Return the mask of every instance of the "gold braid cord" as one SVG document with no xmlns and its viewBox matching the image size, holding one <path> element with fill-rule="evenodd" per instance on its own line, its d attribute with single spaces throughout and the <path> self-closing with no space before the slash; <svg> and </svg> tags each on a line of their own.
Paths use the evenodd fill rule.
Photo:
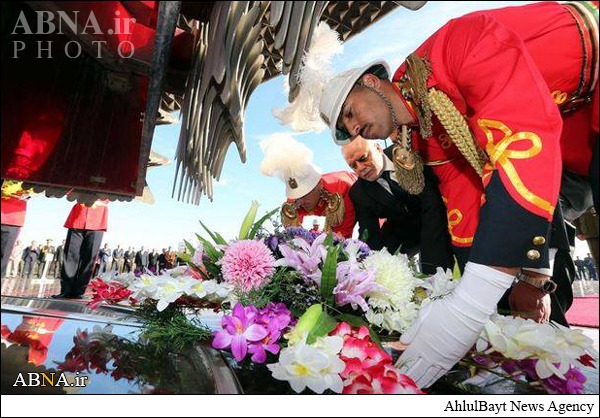
<svg viewBox="0 0 600 418">
<path fill-rule="evenodd" d="M 429 103 L 431 108 L 450 137 L 461 153 L 475 170 L 479 176 L 482 176 L 484 167 L 487 157 L 476 142 L 470 129 L 464 118 L 446 94 L 441 91 L 431 88 L 428 94 Z"/>
<path fill-rule="evenodd" d="M 344 201 L 342 196 L 340 193 L 336 193 L 332 194 L 326 191 L 323 191 L 323 197 L 327 203 L 326 210 L 325 232 L 332 232 L 332 229 L 341 225 L 344 219 L 345 209 Z"/>
<path fill-rule="evenodd" d="M 282 223 L 285 228 L 290 227 L 299 227 L 298 213 L 296 207 L 293 203 L 283 203 L 281 210 L 281 215 Z"/>
<path fill-rule="evenodd" d="M 425 139 L 432 135 L 432 112 L 430 106 L 427 89 L 427 80 L 431 73 L 431 68 L 429 62 L 413 53 L 407 57 L 406 62 L 408 77 L 406 83 L 412 94 L 412 99 L 417 106 L 418 110 L 418 116 L 421 136 Z"/>
</svg>

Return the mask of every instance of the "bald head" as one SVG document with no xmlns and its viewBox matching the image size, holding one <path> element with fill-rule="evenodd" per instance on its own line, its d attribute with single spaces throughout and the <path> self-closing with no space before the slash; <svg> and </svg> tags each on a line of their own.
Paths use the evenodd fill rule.
<svg viewBox="0 0 600 418">
<path fill-rule="evenodd" d="M 373 141 L 369 141 L 359 136 L 349 143 L 342 146 L 342 154 L 346 162 L 360 178 L 369 181 L 376 181 L 382 174 L 384 163 L 381 147 Z"/>
</svg>

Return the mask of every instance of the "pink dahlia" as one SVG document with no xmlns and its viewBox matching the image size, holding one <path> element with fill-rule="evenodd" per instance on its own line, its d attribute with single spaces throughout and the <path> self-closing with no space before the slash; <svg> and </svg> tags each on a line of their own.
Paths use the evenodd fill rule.
<svg viewBox="0 0 600 418">
<path fill-rule="evenodd" d="M 274 271 L 274 266 L 275 260 L 271 252 L 268 248 L 262 241 L 246 240 L 241 240 L 233 243 L 228 246 L 221 260 L 222 272 L 225 281 L 244 291 L 248 291 L 252 289 L 258 289 L 267 283 Z"/>
</svg>

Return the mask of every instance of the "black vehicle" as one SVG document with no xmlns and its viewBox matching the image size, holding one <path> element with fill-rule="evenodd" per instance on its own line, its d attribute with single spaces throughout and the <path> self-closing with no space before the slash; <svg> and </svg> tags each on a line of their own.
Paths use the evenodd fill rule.
<svg viewBox="0 0 600 418">
<path fill-rule="evenodd" d="M 2 296 L 1 393 L 6 394 L 231 394 L 243 393 L 235 375 L 219 352 L 206 345 L 198 344 L 177 352 L 157 352 L 151 345 L 140 339 L 140 324 L 130 317 L 127 310 L 116 307 L 102 307 L 92 310 L 84 304 L 72 301 Z"/>
</svg>

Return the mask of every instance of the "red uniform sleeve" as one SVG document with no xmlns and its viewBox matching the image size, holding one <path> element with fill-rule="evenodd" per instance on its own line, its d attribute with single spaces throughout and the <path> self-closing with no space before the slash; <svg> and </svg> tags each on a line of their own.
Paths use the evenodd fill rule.
<svg viewBox="0 0 600 418">
<path fill-rule="evenodd" d="M 490 159 L 489 169 L 497 170 L 503 185 L 514 200 L 528 211 L 551 221 L 558 196 L 561 174 L 560 140 L 562 125 L 560 113 L 551 96 L 545 81 L 521 39 L 512 31 L 487 14 L 476 14 L 450 22 L 444 41 L 437 43 L 445 46 L 444 59 L 448 77 L 453 80 L 457 91 L 451 93 L 461 96 L 466 106 L 467 119 L 479 145 L 485 150 Z"/>
<path fill-rule="evenodd" d="M 4 196 L 1 200 L 1 212 L 2 224 L 7 225 L 22 227 L 24 224 L 26 212 L 27 205 L 27 201 L 25 200 L 14 197 L 10 197 L 4 198 Z"/>
<path fill-rule="evenodd" d="M 74 205 L 64 225 L 66 228 L 73 229 L 79 229 L 99 231 L 107 231 L 108 211 L 108 202 L 103 200 L 101 201 L 96 201 L 92 207 L 88 207 L 83 204 L 78 203 Z"/>
<path fill-rule="evenodd" d="M 344 217 L 343 221 L 339 226 L 332 228 L 332 231 L 346 238 L 351 238 L 353 233 L 354 227 L 356 223 L 356 217 L 355 208 L 350 196 L 350 189 L 358 177 L 353 173 L 347 172 L 341 172 L 331 173 L 331 174 L 335 180 L 331 185 L 327 187 L 328 191 L 332 193 L 339 193 L 342 195 L 344 203 Z"/>
<path fill-rule="evenodd" d="M 447 207 L 448 229 L 451 239 L 452 245 L 459 247 L 468 247 L 472 245 L 479 221 L 479 212 L 482 201 L 483 187 L 480 179 L 465 159 L 456 159 L 449 163 L 434 167 L 434 171 L 440 182 L 439 188 Z"/>
</svg>

